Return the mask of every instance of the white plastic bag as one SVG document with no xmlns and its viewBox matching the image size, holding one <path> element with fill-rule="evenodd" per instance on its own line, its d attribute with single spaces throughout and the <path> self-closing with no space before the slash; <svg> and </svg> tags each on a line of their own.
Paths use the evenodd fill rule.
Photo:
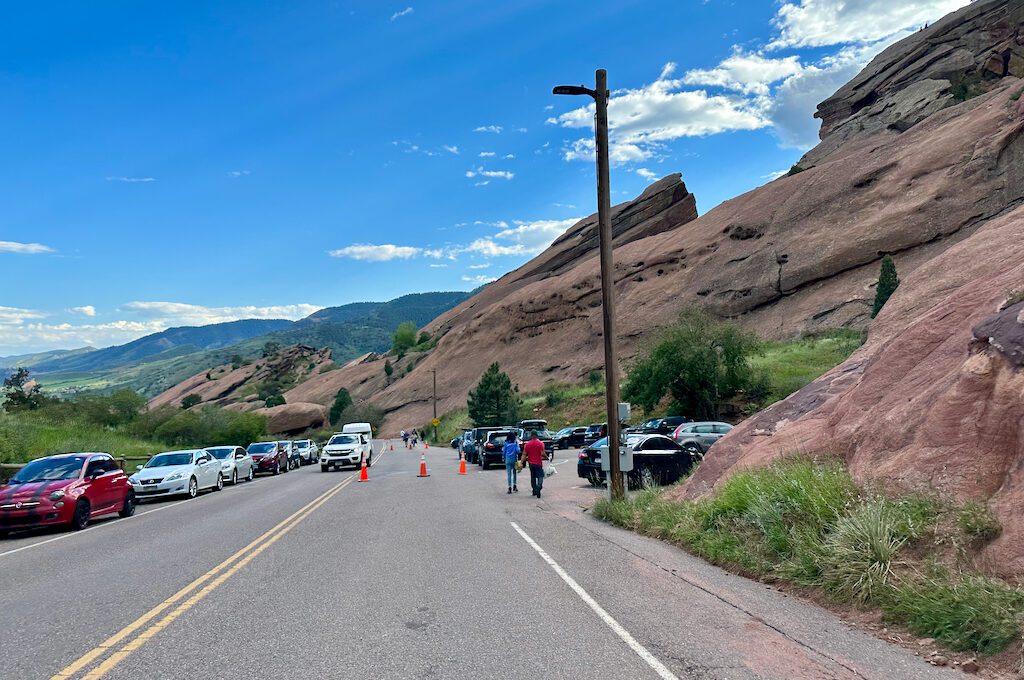
<svg viewBox="0 0 1024 680">
<path fill-rule="evenodd" d="M 544 470 L 545 477 L 549 477 L 557 474 L 557 468 L 549 462 L 544 462 L 543 466 Z"/>
</svg>

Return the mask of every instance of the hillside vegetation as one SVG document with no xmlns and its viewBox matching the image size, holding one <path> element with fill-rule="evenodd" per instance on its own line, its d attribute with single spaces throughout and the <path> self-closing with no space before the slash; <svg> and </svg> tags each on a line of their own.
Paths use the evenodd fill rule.
<svg viewBox="0 0 1024 680">
<path fill-rule="evenodd" d="M 993 654 L 1020 640 L 1024 615 L 1024 590 L 979 573 L 972 560 L 979 547 L 998 536 L 1002 528 L 990 510 L 976 503 L 957 505 L 930 494 L 894 495 L 856 483 L 840 462 L 788 458 L 765 468 L 736 472 L 706 499 L 674 502 L 664 490 L 648 489 L 617 503 L 601 498 L 594 507 L 594 515 L 617 525 L 676 544 L 716 564 L 770 581 L 794 584 L 821 592 L 833 602 L 880 610 L 886 619 L 954 650 Z"/>
</svg>

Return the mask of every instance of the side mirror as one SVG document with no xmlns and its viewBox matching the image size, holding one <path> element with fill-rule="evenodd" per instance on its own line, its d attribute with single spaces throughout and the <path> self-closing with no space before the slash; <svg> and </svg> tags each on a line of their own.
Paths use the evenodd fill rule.
<svg viewBox="0 0 1024 680">
<path fill-rule="evenodd" d="M 144 466 L 143 464 L 137 464 L 136 466 L 136 470 L 142 470 Z"/>
<path fill-rule="evenodd" d="M 247 454 L 243 452 L 239 452 L 235 454 L 235 458 L 237 459 L 241 459 L 245 458 Z"/>
</svg>

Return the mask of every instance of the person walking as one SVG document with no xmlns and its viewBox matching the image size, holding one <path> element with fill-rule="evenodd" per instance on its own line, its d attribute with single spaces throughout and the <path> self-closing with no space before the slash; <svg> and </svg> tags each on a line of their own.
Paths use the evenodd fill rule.
<svg viewBox="0 0 1024 680">
<path fill-rule="evenodd" d="M 519 460 L 519 445 L 516 439 L 515 433 L 509 432 L 506 437 L 503 451 L 507 474 L 508 494 L 517 493 L 517 464 Z"/>
<path fill-rule="evenodd" d="M 529 466 L 531 478 L 531 484 L 534 496 L 541 499 L 541 492 L 545 475 L 543 465 L 545 454 L 545 448 L 543 443 L 539 439 L 536 431 L 531 431 L 529 441 L 526 442 L 523 449 L 524 457 Z"/>
</svg>

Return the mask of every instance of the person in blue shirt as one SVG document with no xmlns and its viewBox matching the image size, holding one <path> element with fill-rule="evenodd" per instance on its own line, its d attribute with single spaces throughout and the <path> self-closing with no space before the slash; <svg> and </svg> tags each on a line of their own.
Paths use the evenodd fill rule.
<svg viewBox="0 0 1024 680">
<path fill-rule="evenodd" d="M 517 480 L 517 471 L 516 467 L 519 457 L 519 445 L 514 432 L 509 432 L 506 437 L 506 441 L 503 448 L 503 451 L 507 474 L 508 494 L 517 493 L 518 489 L 516 484 Z"/>
</svg>

